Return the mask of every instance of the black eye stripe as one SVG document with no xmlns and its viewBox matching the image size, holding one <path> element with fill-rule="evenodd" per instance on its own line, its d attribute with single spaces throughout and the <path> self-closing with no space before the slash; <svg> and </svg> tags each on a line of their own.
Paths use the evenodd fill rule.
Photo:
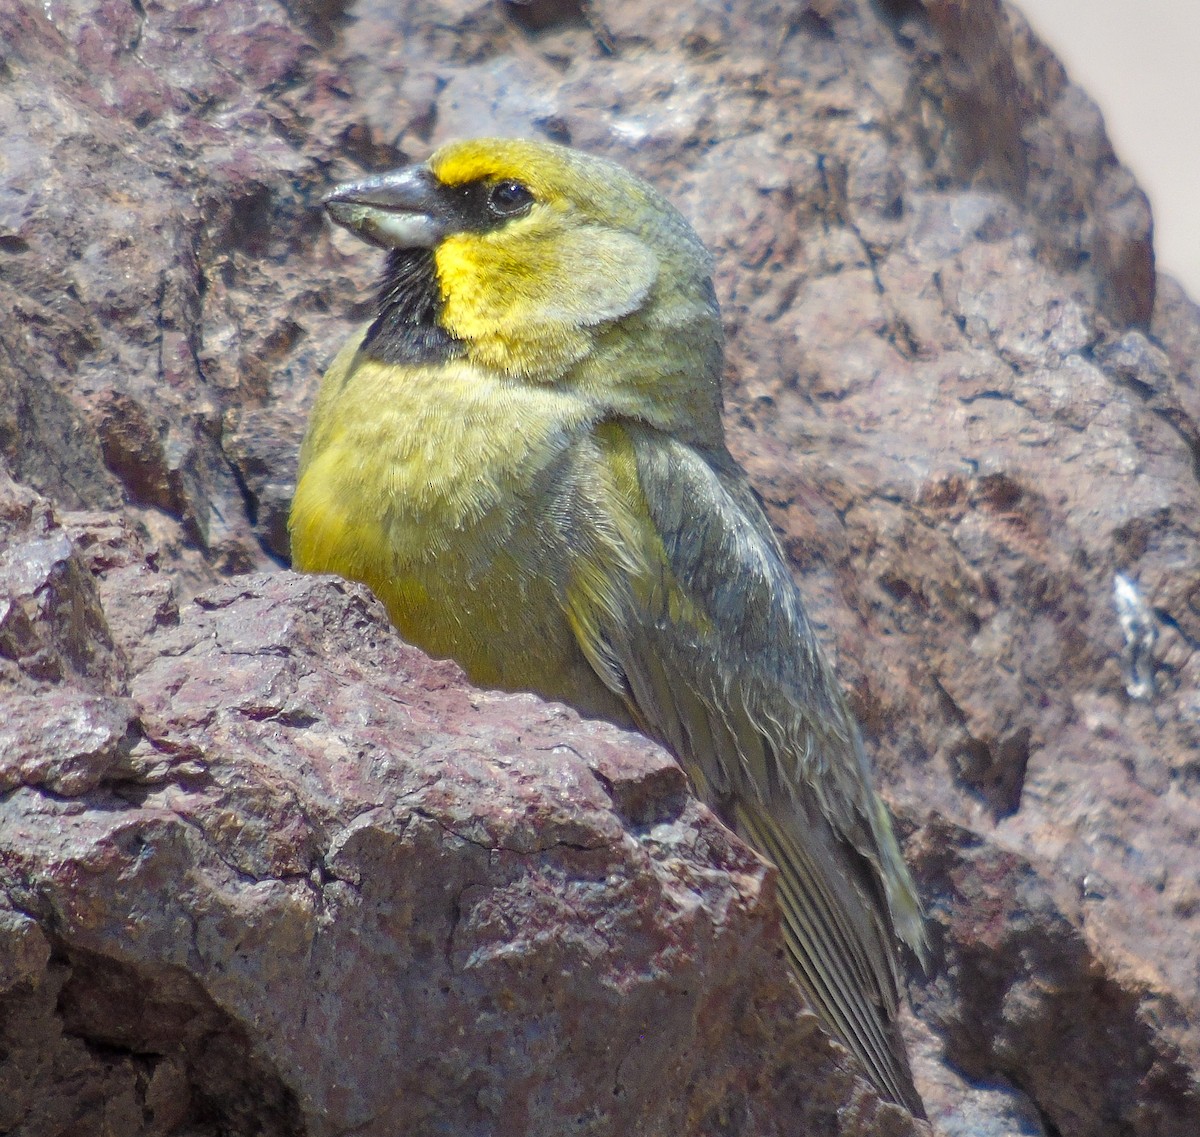
<svg viewBox="0 0 1200 1137">
<path fill-rule="evenodd" d="M 533 193 L 521 182 L 515 179 L 500 179 L 486 178 L 444 188 L 448 207 L 454 218 L 454 228 L 460 231 L 484 232 L 498 227 L 512 219 L 528 212 L 535 200 Z"/>
</svg>

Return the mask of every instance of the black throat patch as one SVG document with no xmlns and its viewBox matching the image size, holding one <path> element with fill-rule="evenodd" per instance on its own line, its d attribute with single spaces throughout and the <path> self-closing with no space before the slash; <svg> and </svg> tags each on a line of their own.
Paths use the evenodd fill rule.
<svg viewBox="0 0 1200 1137">
<path fill-rule="evenodd" d="M 370 358 L 389 364 L 435 364 L 462 356 L 466 350 L 466 344 L 446 331 L 439 322 L 441 299 L 437 282 L 433 250 L 424 248 L 396 249 L 389 252 L 378 300 L 378 313 L 363 339 L 360 350 Z"/>
</svg>

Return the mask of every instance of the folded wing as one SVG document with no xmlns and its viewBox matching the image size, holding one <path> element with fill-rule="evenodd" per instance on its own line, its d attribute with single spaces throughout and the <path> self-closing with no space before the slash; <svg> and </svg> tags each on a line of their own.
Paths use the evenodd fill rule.
<svg viewBox="0 0 1200 1137">
<path fill-rule="evenodd" d="M 918 903 L 883 806 L 873 792 L 858 732 L 813 633 L 777 542 L 744 474 L 727 454 L 702 453 L 640 423 L 608 423 L 600 428 L 561 489 L 575 551 L 567 583 L 568 615 L 584 653 L 601 679 L 625 700 L 638 726 L 676 753 L 701 796 L 746 840 L 777 865 L 784 937 L 799 980 L 815 1008 L 887 1096 L 921 1114 L 897 1026 L 896 935 L 921 954 L 924 942 Z"/>
</svg>

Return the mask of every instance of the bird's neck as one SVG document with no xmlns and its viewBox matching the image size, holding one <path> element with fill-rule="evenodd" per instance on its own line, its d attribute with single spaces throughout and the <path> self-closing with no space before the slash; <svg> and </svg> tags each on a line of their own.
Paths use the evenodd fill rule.
<svg viewBox="0 0 1200 1137">
<path fill-rule="evenodd" d="M 722 332 L 713 308 L 682 297 L 672 304 L 659 304 L 631 315 L 607 329 L 598 329 L 589 354 L 570 368 L 561 382 L 612 408 L 609 417 L 641 421 L 681 440 L 712 450 L 724 447 L 721 384 L 724 356 Z"/>
<path fill-rule="evenodd" d="M 632 418 L 708 448 L 722 444 L 720 379 L 723 362 L 723 341 L 717 309 L 709 287 L 666 297 L 655 296 L 644 306 L 613 321 L 590 324 L 560 319 L 481 320 L 468 337 L 450 332 L 443 321 L 444 308 L 434 254 L 425 248 L 390 251 L 379 291 L 375 317 L 359 345 L 363 357 L 387 365 L 427 367 L 459 360 L 509 379 L 581 395 L 596 408 L 596 418 Z"/>
<path fill-rule="evenodd" d="M 441 302 L 433 252 L 426 248 L 411 249 L 395 249 L 389 252 L 378 294 L 376 316 L 363 338 L 361 349 L 367 357 L 386 364 L 419 365 L 443 363 L 466 354 L 466 345 L 447 331 L 440 320 Z"/>
</svg>

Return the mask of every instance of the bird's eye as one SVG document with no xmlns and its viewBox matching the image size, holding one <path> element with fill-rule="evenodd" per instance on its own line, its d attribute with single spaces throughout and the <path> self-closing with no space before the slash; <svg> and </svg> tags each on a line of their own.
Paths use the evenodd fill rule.
<svg viewBox="0 0 1200 1137">
<path fill-rule="evenodd" d="M 488 192 L 487 201 L 489 209 L 497 217 L 508 217 L 527 211 L 534 201 L 533 193 L 523 184 L 515 180 L 502 180 L 491 186 Z"/>
</svg>

